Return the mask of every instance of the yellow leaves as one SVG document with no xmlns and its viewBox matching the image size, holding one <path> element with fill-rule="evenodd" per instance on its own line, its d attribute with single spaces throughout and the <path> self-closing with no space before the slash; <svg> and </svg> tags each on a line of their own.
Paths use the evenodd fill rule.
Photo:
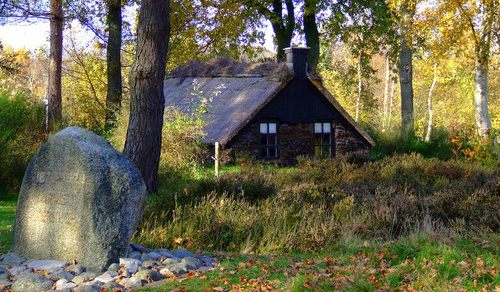
<svg viewBox="0 0 500 292">
<path fill-rule="evenodd" d="M 241 268 L 246 268 L 247 267 L 246 263 L 243 263 L 241 262 L 237 265 Z"/>
<path fill-rule="evenodd" d="M 179 238 L 174 238 L 173 242 L 175 246 L 176 245 L 180 245 L 183 241 L 183 238 L 181 237 L 177 237 Z"/>
</svg>

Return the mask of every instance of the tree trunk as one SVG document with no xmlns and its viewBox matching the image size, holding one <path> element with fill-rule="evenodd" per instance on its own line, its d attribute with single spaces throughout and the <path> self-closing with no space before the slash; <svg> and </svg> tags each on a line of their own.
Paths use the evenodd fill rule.
<svg viewBox="0 0 500 292">
<path fill-rule="evenodd" d="M 170 12 L 168 0 L 143 0 L 141 4 L 137 34 L 138 40 L 135 59 L 130 75 L 131 100 L 130 105 L 130 116 L 124 152 L 138 167 L 146 184 L 148 192 L 153 193 L 157 192 L 157 177 L 161 147 L 164 107 L 165 99 L 163 89 L 169 34 L 169 20 Z"/>
<path fill-rule="evenodd" d="M 411 33 L 412 20 L 415 9 L 414 5 L 404 1 L 401 10 L 402 19 L 400 24 L 401 44 L 401 49 L 399 55 L 399 66 L 400 84 L 401 96 L 402 130 L 401 134 L 403 139 L 414 139 L 414 115 L 413 96 L 412 75 L 413 71 L 412 60 L 412 51 L 408 43 Z"/>
<path fill-rule="evenodd" d="M 62 53 L 63 31 L 63 19 L 62 0 L 50 0 L 50 56 L 48 88 L 48 101 L 47 124 L 47 131 L 56 131 L 61 127 L 62 121 L 62 96 L 61 89 Z"/>
<path fill-rule="evenodd" d="M 358 92 L 356 102 L 356 108 L 355 117 L 355 121 L 358 122 L 359 118 L 360 106 L 361 102 L 362 88 L 362 56 L 361 52 L 360 52 L 358 60 Z"/>
<path fill-rule="evenodd" d="M 107 0 L 108 11 L 107 22 L 108 24 L 109 32 L 107 48 L 107 82 L 108 84 L 106 100 L 106 124 L 105 129 L 110 130 L 116 123 L 116 117 L 118 112 L 121 107 L 122 93 L 121 59 L 120 58 L 121 45 L 122 21 L 121 0 Z"/>
<path fill-rule="evenodd" d="M 284 48 L 290 47 L 294 29 L 295 25 L 294 5 L 292 0 L 285 0 L 286 5 L 287 9 L 287 13 L 286 22 L 283 18 L 282 13 L 282 0 L 273 0 L 272 3 L 273 9 L 272 13 L 269 18 L 271 22 L 276 37 L 277 43 L 277 61 L 284 61 L 286 56 L 285 55 Z"/>
<path fill-rule="evenodd" d="M 392 119 L 392 111 L 394 104 L 394 97 L 395 87 L 396 81 L 395 81 L 397 77 L 396 73 L 393 73 L 393 76 L 391 82 L 391 92 L 389 100 L 388 119 L 387 117 L 388 122 L 386 123 L 390 123 Z"/>
<path fill-rule="evenodd" d="M 434 71 L 433 80 L 431 86 L 429 90 L 428 101 L 428 123 L 427 132 L 425 138 L 425 142 L 431 141 L 430 140 L 432 133 L 433 116 L 432 103 L 432 94 L 436 83 L 437 77 L 437 63 L 434 63 Z"/>
<path fill-rule="evenodd" d="M 383 99 L 383 124 L 382 131 L 384 131 L 385 133 L 386 128 L 388 113 L 388 95 L 390 76 L 390 69 L 389 58 L 386 54 L 386 72 L 385 85 Z"/>
<path fill-rule="evenodd" d="M 476 122 L 478 129 L 480 135 L 484 138 L 489 138 L 490 134 L 491 124 L 489 116 L 488 105 L 488 60 L 486 59 L 481 60 L 479 56 L 475 63 L 475 114 Z"/>
<path fill-rule="evenodd" d="M 399 71 L 400 77 L 401 99 L 402 127 L 402 137 L 406 139 L 413 139 L 414 135 L 414 117 L 413 98 L 412 75 L 412 53 L 411 49 L 407 46 L 406 41 L 403 41 L 403 45 L 399 56 L 400 64 Z"/>
<path fill-rule="evenodd" d="M 494 23 L 496 7 L 497 2 L 493 1 L 489 2 L 485 1 L 477 1 L 478 6 L 482 12 L 482 16 L 476 22 L 476 27 L 471 23 L 475 45 L 475 96 L 475 116 L 479 134 L 486 140 L 491 139 L 491 124 L 489 116 L 488 103 L 489 94 L 488 89 L 488 67 L 492 32 L 494 28 Z"/>
<path fill-rule="evenodd" d="M 305 0 L 304 7 L 304 29 L 306 41 L 307 45 L 310 49 L 308 53 L 308 62 L 309 70 L 313 72 L 315 71 L 319 60 L 320 50 L 320 45 L 319 34 L 318 30 L 315 16 L 317 11 L 317 0 Z"/>
</svg>

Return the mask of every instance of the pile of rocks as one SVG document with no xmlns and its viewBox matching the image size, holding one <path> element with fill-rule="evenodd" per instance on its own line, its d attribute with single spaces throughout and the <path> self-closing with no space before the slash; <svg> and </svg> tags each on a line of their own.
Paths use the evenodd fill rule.
<svg viewBox="0 0 500 292">
<path fill-rule="evenodd" d="M 77 292 L 90 291 L 102 291 L 102 288 L 106 288 L 110 291 L 125 291 L 167 278 L 182 275 L 191 271 L 204 272 L 214 269 L 216 260 L 213 258 L 194 254 L 184 249 L 179 249 L 171 251 L 164 249 L 152 250 L 135 244 L 131 244 L 126 258 L 120 258 L 119 263 L 112 263 L 105 272 L 99 272 L 87 271 L 86 268 L 76 263 L 69 263 L 53 260 L 28 260 L 12 252 L 0 256 L 0 292 L 9 291 L 30 292 L 54 289 L 58 291 Z"/>
</svg>

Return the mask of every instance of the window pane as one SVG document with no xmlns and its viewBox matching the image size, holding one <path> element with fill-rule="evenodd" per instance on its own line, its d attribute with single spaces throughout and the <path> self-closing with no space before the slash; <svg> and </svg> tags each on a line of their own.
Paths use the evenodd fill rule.
<svg viewBox="0 0 500 292">
<path fill-rule="evenodd" d="M 269 157 L 277 157 L 277 148 L 275 147 L 269 147 Z"/>
<path fill-rule="evenodd" d="M 276 134 L 277 132 L 277 124 L 275 123 L 269 123 L 269 133 L 272 134 Z"/>
<path fill-rule="evenodd" d="M 322 124 L 320 123 L 315 123 L 315 133 L 322 133 Z"/>
<path fill-rule="evenodd" d="M 264 134 L 262 135 L 261 136 L 260 142 L 261 146 L 266 146 L 267 144 L 267 135 Z"/>
<path fill-rule="evenodd" d="M 325 146 L 324 149 L 324 156 L 328 156 L 327 157 L 331 156 L 331 147 L 329 146 Z"/>
<path fill-rule="evenodd" d="M 323 155 L 321 153 L 321 147 L 319 146 L 315 146 L 314 149 L 314 154 L 315 156 L 319 156 Z"/>
<path fill-rule="evenodd" d="M 268 132 L 268 127 L 267 123 L 261 123 L 260 126 L 260 133 L 263 134 L 267 134 Z"/>
<path fill-rule="evenodd" d="M 273 135 L 269 134 L 268 137 L 268 145 L 277 145 L 277 139 L 276 135 Z"/>
<path fill-rule="evenodd" d="M 268 157 L 267 151 L 267 147 L 261 147 L 260 156 L 263 157 Z"/>
<path fill-rule="evenodd" d="M 321 144 L 322 142 L 322 138 L 321 136 L 323 135 L 319 134 L 315 134 L 314 137 L 314 144 L 317 145 Z"/>
<path fill-rule="evenodd" d="M 331 145 L 332 144 L 331 141 L 331 134 L 324 134 L 323 137 L 323 144 L 327 145 Z"/>
<path fill-rule="evenodd" d="M 331 124 L 329 123 L 323 123 L 323 133 L 331 133 Z"/>
</svg>

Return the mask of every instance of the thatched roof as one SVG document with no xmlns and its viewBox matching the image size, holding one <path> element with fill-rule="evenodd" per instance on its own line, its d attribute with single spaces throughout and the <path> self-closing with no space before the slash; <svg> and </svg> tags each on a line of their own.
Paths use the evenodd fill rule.
<svg viewBox="0 0 500 292">
<path fill-rule="evenodd" d="M 203 92 L 204 96 L 208 97 L 212 96 L 217 87 L 223 87 L 218 95 L 213 98 L 212 106 L 204 119 L 208 124 L 204 129 L 207 134 L 203 142 L 212 144 L 219 141 L 223 146 L 246 125 L 254 115 L 272 99 L 288 82 L 272 80 L 266 77 L 243 77 L 219 77 L 215 78 L 205 77 L 168 78 L 164 83 L 165 105 L 172 105 L 181 109 L 189 109 L 192 105 L 193 95 L 192 97 L 194 79 L 201 87 L 199 90 Z"/>
<path fill-rule="evenodd" d="M 168 77 L 177 77 L 181 78 L 192 77 L 222 77 L 245 76 L 266 76 L 271 79 L 284 80 L 290 77 L 295 73 L 285 63 L 281 62 L 250 63 L 240 62 L 227 58 L 216 58 L 207 61 L 193 60 L 171 71 Z"/>
</svg>

